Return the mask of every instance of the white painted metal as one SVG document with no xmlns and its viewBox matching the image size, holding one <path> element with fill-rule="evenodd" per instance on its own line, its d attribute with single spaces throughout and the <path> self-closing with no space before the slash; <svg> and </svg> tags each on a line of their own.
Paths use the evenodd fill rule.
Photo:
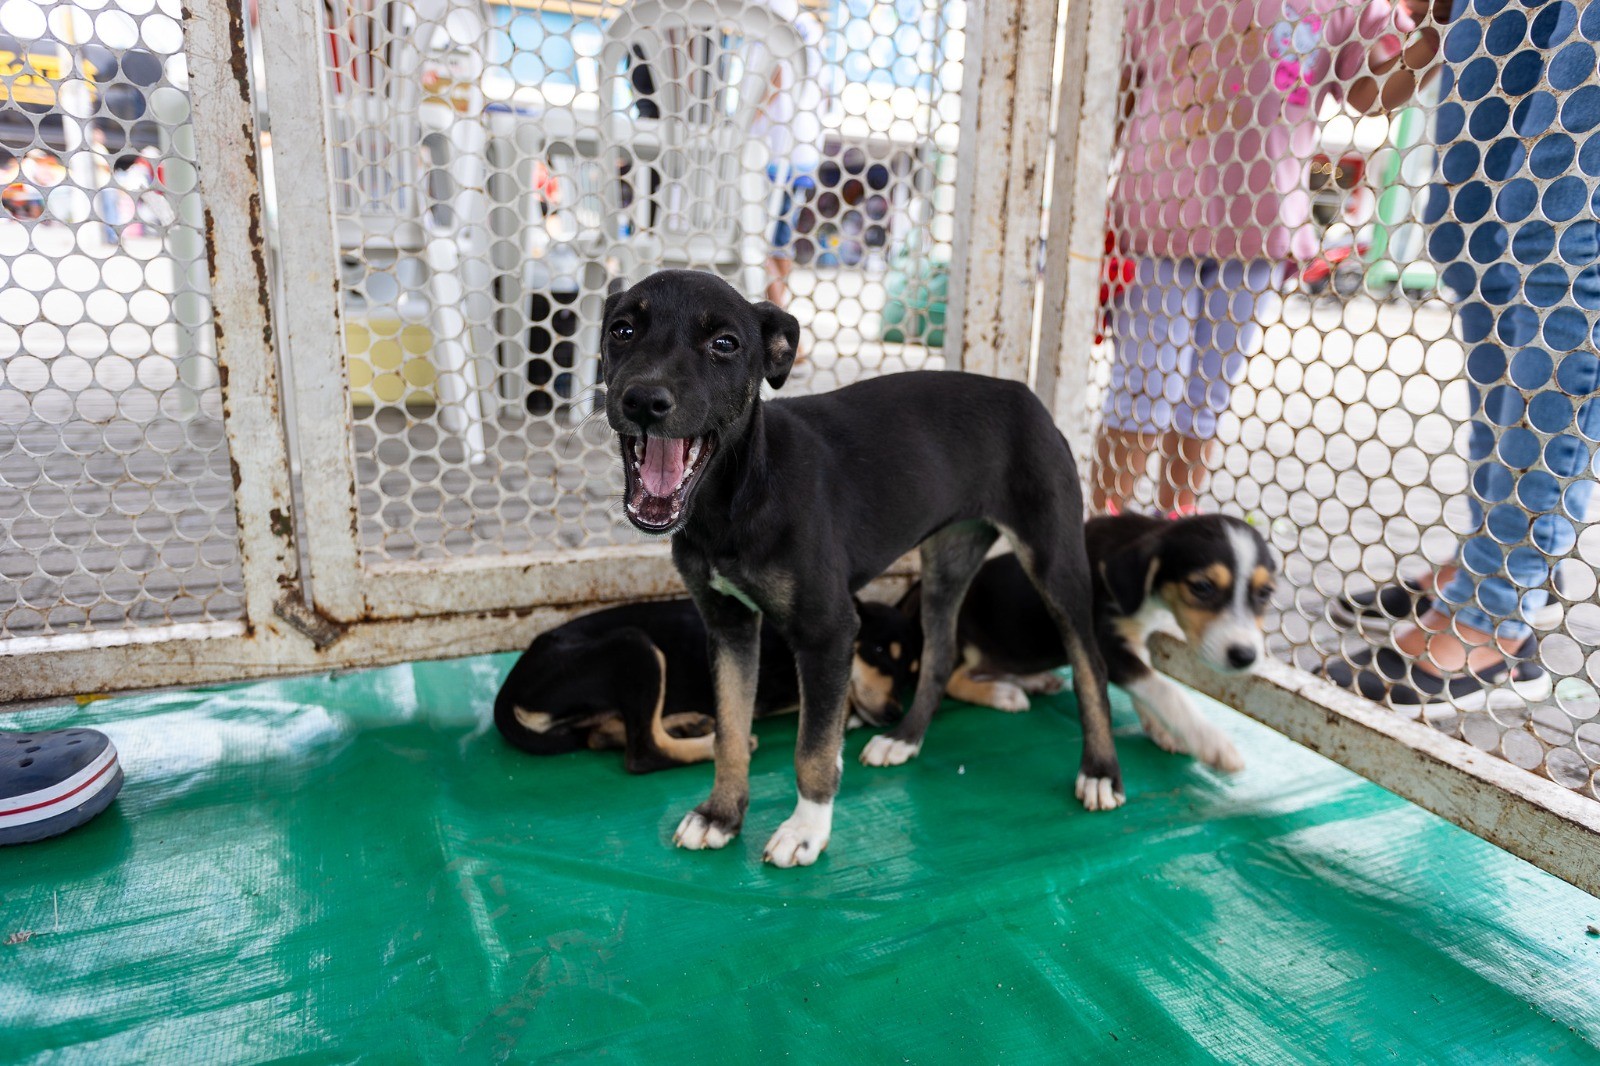
<svg viewBox="0 0 1600 1066">
<path fill-rule="evenodd" d="M 1594 895 L 1600 896 L 1600 805 L 1422 723 L 1402 717 L 1295 668 L 1268 658 L 1254 675 L 1224 676 L 1200 663 L 1182 642 L 1158 635 L 1153 660 L 1165 672 L 1413 802 Z"/>
<path fill-rule="evenodd" d="M 209 0 L 188 12 L 184 23 L 206 240 L 210 305 L 233 471 L 244 599 L 241 617 L 170 625 L 114 628 L 0 639 L 0 701 L 355 667 L 514 648 L 577 611 L 617 599 L 670 594 L 678 587 L 663 545 L 581 546 L 542 555 L 493 555 L 371 563 L 362 558 L 356 462 L 350 443 L 351 399 L 338 273 L 339 250 L 387 232 L 396 247 L 421 251 L 425 239 L 417 210 L 344 218 L 328 179 L 331 122 L 316 0 L 264 0 L 260 6 L 268 110 L 272 117 L 285 300 L 282 316 L 272 321 L 242 7 Z M 968 43 L 980 42 L 983 91 L 965 94 L 948 327 L 966 368 L 1025 380 L 1028 371 L 1052 35 L 1057 13 L 1052 0 L 1008 4 L 976 3 Z M 1386 712 L 1274 662 L 1252 678 L 1223 679 L 1197 665 L 1179 648 L 1163 644 L 1156 653 L 1164 668 L 1328 756 L 1589 891 L 1600 892 L 1600 806 L 1408 719 Z M 1076 439 L 1086 432 L 1093 408 L 1083 402 L 1104 216 L 1107 156 L 1122 0 L 1081 0 L 1068 10 L 1065 74 L 1057 123 L 1050 232 L 1060 235 L 1048 255 L 1037 385 Z M 279 344 L 298 372 L 293 408 L 305 494 L 305 544 L 297 544 L 277 363 Z M 479 454 L 487 407 L 465 404 L 470 392 L 441 397 L 462 408 L 469 456 Z M 435 302 L 468 284 L 435 261 Z M 475 357 L 464 347 L 445 366 L 468 384 Z M 314 561 L 314 611 L 304 605 L 301 556 Z M 478 153 L 495 121 L 473 112 L 481 137 L 466 139 L 466 155 Z M 924 116 L 929 143 L 948 151 L 942 121 Z M 470 189 L 454 202 L 461 218 L 480 217 Z M 904 582 L 905 562 L 875 588 L 884 597 Z M 962 63 L 957 46 L 937 56 L 943 74 Z M 830 376 L 850 364 L 832 341 Z M 801 296 L 815 312 L 825 309 L 816 289 Z M 749 242 L 740 242 L 738 264 L 753 267 Z M 373 120 L 371 100 L 351 109 Z M 946 27 L 947 4 L 929 24 Z M 593 292 L 581 312 L 593 319 Z"/>
<path fill-rule="evenodd" d="M 1124 17 L 1124 0 L 1075 0 L 1067 6 L 1062 74 L 1052 148 L 1053 158 L 1038 357 L 1034 385 L 1039 396 L 1058 414 L 1058 421 L 1075 454 L 1086 467 L 1090 458 L 1091 410 L 1082 397 L 1090 377 L 1095 315 L 1102 269 L 1109 162 L 1112 145 Z"/>
<path fill-rule="evenodd" d="M 1507 688 L 1492 709 L 1459 713 L 1439 703 L 1418 721 L 1415 708 L 1382 708 L 1273 658 L 1253 677 L 1224 678 L 1196 663 L 1180 643 L 1162 640 L 1155 658 L 1171 674 L 1424 807 L 1593 893 L 1600 891 L 1600 804 L 1572 791 L 1574 749 L 1594 761 L 1586 683 L 1574 677 L 1557 686 L 1555 705 L 1526 709 Z M 1124 54 L 1125 0 L 1079 0 L 1068 7 L 1064 65 L 1056 130 L 1042 329 L 1035 386 L 1055 411 L 1088 479 L 1096 461 L 1088 441 L 1100 422 L 1108 349 L 1128 340 L 1110 329 L 1110 345 L 1097 345 L 1114 123 L 1119 107 L 1181 111 L 1181 104 L 1139 96 L 1138 66 L 1146 71 L 1182 61 L 1145 50 Z M 1306 638 L 1304 618 L 1323 613 L 1323 596 L 1343 585 L 1336 572 L 1312 574 L 1312 561 L 1327 571 L 1328 547 L 1346 548 L 1353 534 L 1372 547 L 1358 561 L 1346 550 L 1346 572 L 1382 564 L 1384 544 L 1405 544 L 1408 514 L 1396 522 L 1371 524 L 1366 479 L 1351 468 L 1337 487 L 1317 497 L 1335 509 L 1292 522 L 1272 511 L 1296 484 L 1294 462 L 1276 471 L 1267 454 L 1283 454 L 1279 436 L 1293 417 L 1273 417 L 1265 427 L 1247 426 L 1248 439 L 1227 438 L 1227 461 L 1212 461 L 1213 484 L 1201 507 L 1270 518 L 1260 526 L 1286 555 L 1285 598 L 1294 602 L 1273 625 L 1292 635 L 1296 655 Z M 1410 405 L 1436 377 L 1446 386 L 1461 368 L 1450 360 L 1449 314 L 1436 300 L 1416 313 L 1432 312 L 1426 335 L 1438 351 L 1388 386 L 1375 377 L 1370 397 L 1346 379 L 1337 400 L 1322 400 L 1313 426 L 1299 430 L 1300 454 L 1316 457 L 1321 442 L 1333 453 L 1342 445 L 1340 417 L 1395 405 L 1403 386 Z M 1275 366 L 1337 358 L 1337 342 L 1320 352 L 1316 337 L 1359 335 L 1363 370 L 1387 374 L 1371 342 L 1398 336 L 1397 349 L 1415 340 L 1404 336 L 1412 317 L 1386 306 L 1381 325 L 1360 324 L 1359 311 L 1378 305 L 1363 293 L 1340 290 L 1300 319 L 1284 318 L 1295 331 L 1292 358 L 1274 348 Z M 1430 148 L 1410 154 L 1397 183 L 1420 207 L 1433 162 Z M 1360 471 L 1377 481 L 1379 441 L 1400 452 L 1395 409 L 1363 453 Z M 1512 738 L 1523 766 L 1538 764 L 1541 751 L 1567 759 L 1557 782 L 1510 764 Z M 1385 122 L 1373 117 L 1357 127 L 1357 138 L 1382 166 Z M 1352 130 L 1350 114 L 1330 111 L 1320 148 L 1338 154 L 1340 130 Z M 1413 113 L 1390 128 L 1394 143 L 1413 144 L 1424 117 Z M 1445 560 L 1455 539 L 1446 529 L 1429 530 L 1431 556 Z M 1464 469 L 1443 437 L 1430 450 L 1441 470 Z M 1578 571 L 1591 569 L 1582 557 L 1566 560 L 1569 595 L 1587 586 Z M 1363 526 L 1339 525 L 1339 508 L 1347 504 Z M 1405 483 L 1427 496 L 1435 487 L 1407 473 Z M 1467 721 L 1473 745 L 1447 734 Z M 1295 382 L 1279 370 L 1278 379 L 1295 403 Z M 1349 302 L 1353 331 L 1333 308 Z M 1140 26 L 1160 17 L 1158 7 L 1146 6 Z M 1263 385 L 1274 377 L 1259 370 L 1250 380 Z M 1281 324 L 1269 347 L 1290 336 Z M 1538 625 L 1549 632 L 1556 611 Z M 1383 580 L 1394 572 L 1383 568 L 1371 580 Z M 1539 769 L 1557 778 L 1553 762 Z"/>
<path fill-rule="evenodd" d="M 956 241 L 951 288 L 951 337 L 962 369 L 1022 381 L 1029 381 L 1046 156 L 1049 150 L 1051 82 L 1058 8 L 1056 0 L 986 0 L 972 5 L 973 41 L 980 55 L 974 88 L 962 97 L 962 151 L 958 160 Z"/>
<path fill-rule="evenodd" d="M 264 67 L 269 73 L 263 88 L 265 110 L 271 115 L 279 249 L 285 297 L 277 333 L 285 361 L 293 363 L 295 390 L 288 411 L 297 428 L 297 470 L 303 489 L 305 547 L 318 608 L 336 620 L 360 618 L 366 609 L 355 536 L 356 511 L 354 466 L 343 428 L 349 416 L 348 379 L 340 322 L 334 206 L 328 179 L 329 138 L 324 124 L 326 83 L 321 71 L 321 41 L 305 27 L 321 25 L 323 5 L 315 0 L 264 0 L 258 5 Z"/>
<path fill-rule="evenodd" d="M 321 34 L 306 31 L 325 17 L 321 5 L 303 0 L 268 0 L 260 6 L 259 66 L 265 72 L 263 109 L 271 118 L 280 279 L 269 278 L 245 44 L 251 29 L 224 3 L 207 3 L 188 13 L 201 184 L 209 209 L 216 330 L 240 523 L 245 602 L 241 619 L 116 629 L 0 640 L 0 701 L 381 663 L 428 655 L 514 648 L 526 642 L 532 627 L 564 617 L 567 608 L 679 591 L 664 542 L 575 546 L 553 553 L 371 561 L 361 556 L 357 470 L 351 446 L 349 358 L 341 336 L 340 251 L 386 238 L 398 253 L 421 254 L 427 241 L 414 161 L 397 156 L 394 188 L 330 183 L 333 154 L 372 143 L 405 143 L 454 124 L 405 81 L 387 103 L 368 93 L 333 108 Z M 871 158 L 895 168 L 895 197 L 907 190 L 928 200 L 894 199 L 894 225 L 926 227 L 922 252 L 948 241 L 948 197 L 937 206 L 939 160 L 916 161 L 924 146 L 954 149 L 954 122 L 929 110 L 936 98 L 906 120 L 897 96 L 892 127 L 841 110 L 825 149 L 844 164 L 835 182 L 861 176 Z M 964 5 L 941 0 L 926 8 L 918 39 L 952 99 L 960 80 L 960 33 L 942 34 Z M 841 354 L 842 338 L 817 336 L 800 387 L 831 387 L 847 368 L 895 369 L 911 343 L 880 344 L 870 365 Z M 837 331 L 843 302 L 860 300 L 858 285 L 790 282 L 803 322 Z M 296 520 L 276 363 L 279 344 L 298 381 L 286 415 L 297 435 L 295 474 L 304 482 L 304 516 Z M 415 52 L 426 51 L 429 13 L 451 22 L 425 0 L 412 7 L 411 37 L 386 55 L 415 75 Z M 465 186 L 490 186 L 507 174 L 482 167 L 479 138 L 466 146 Z M 528 123 L 485 109 L 466 124 L 521 139 Z M 429 284 L 435 306 L 471 283 L 445 268 Z M 551 112 L 539 150 L 563 135 L 585 155 L 595 151 Z M 472 445 L 474 416 L 462 395 L 440 397 L 466 415 L 454 426 Z M 450 204 L 470 224 L 489 211 L 464 192 Z M 481 356 L 452 358 L 445 352 L 446 374 L 484 363 Z M 311 609 L 299 567 L 308 559 L 315 571 Z M 269 291 L 281 279 L 280 314 L 271 323 Z M 395 109 L 425 116 L 422 131 L 393 114 Z M 578 307 L 587 319 L 597 312 L 597 294 Z M 750 268 L 750 242 L 743 241 L 737 259 Z M 868 287 L 883 290 L 882 265 Z M 851 35 L 869 24 L 857 11 Z M 457 19 L 447 31 L 471 38 Z M 924 346 L 921 365 L 939 363 Z"/>
</svg>

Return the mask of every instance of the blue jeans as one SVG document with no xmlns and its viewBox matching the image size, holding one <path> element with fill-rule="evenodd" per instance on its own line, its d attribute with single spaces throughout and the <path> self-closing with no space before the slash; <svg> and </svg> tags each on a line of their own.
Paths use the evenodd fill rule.
<svg viewBox="0 0 1600 1066">
<path fill-rule="evenodd" d="M 1475 418 L 1469 430 L 1474 536 L 1462 546 L 1458 575 L 1439 592 L 1440 605 L 1462 625 L 1516 640 L 1532 632 L 1524 617 L 1548 603 L 1551 564 L 1572 550 L 1593 491 L 1594 442 L 1600 441 L 1600 360 L 1593 351 L 1600 334 L 1600 229 L 1590 204 L 1600 172 L 1600 141 L 1587 134 L 1600 123 L 1600 91 L 1592 87 L 1595 42 L 1600 42 L 1600 3 L 1474 1 L 1460 3 L 1442 47 L 1441 103 L 1435 116 L 1440 175 L 1425 210 L 1431 257 L 1442 266 L 1443 285 L 1459 295 L 1461 336 L 1472 347 L 1467 361 Z"/>
<path fill-rule="evenodd" d="M 1462 326 L 1470 341 L 1478 323 L 1488 320 L 1496 325 L 1495 335 L 1473 349 L 1467 361 L 1476 418 L 1469 427 L 1469 458 L 1474 462 L 1472 512 L 1476 534 L 1462 546 L 1458 575 L 1439 592 L 1440 608 L 1449 610 L 1461 625 L 1509 638 L 1525 638 L 1532 630 L 1522 617 L 1547 605 L 1551 563 L 1572 551 L 1593 491 L 1594 441 L 1600 440 L 1600 358 L 1585 350 L 1553 356 L 1544 346 L 1521 347 L 1537 340 L 1537 319 L 1512 313 L 1493 314 L 1485 304 L 1471 304 L 1462 309 Z"/>
</svg>

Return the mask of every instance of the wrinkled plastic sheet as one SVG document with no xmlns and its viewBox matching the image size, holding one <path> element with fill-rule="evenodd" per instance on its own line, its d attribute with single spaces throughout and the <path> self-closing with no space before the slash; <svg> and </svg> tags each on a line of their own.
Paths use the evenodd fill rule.
<svg viewBox="0 0 1600 1066">
<path fill-rule="evenodd" d="M 853 762 L 867 735 L 852 733 L 831 850 L 811 869 L 778 871 L 759 864 L 764 839 L 791 808 L 793 719 L 762 722 L 746 833 L 722 853 L 685 853 L 668 846 L 678 818 L 708 790 L 709 765 L 630 778 L 614 753 L 532 759 L 502 745 L 487 712 L 509 656 L 111 700 L 10 716 L 8 728 L 95 724 L 114 736 L 128 773 L 121 799 L 92 825 L 51 842 L 0 851 L 0 1059 L 126 1062 L 545 1060 L 641 1062 L 750 1061 L 1063 1062 L 1136 1055 L 1139 1061 L 1595 1061 L 1600 1040 L 1600 941 L 1585 935 L 1599 902 L 1214 704 L 1208 710 L 1236 740 L 1250 767 L 1231 781 L 1151 746 L 1118 703 L 1129 804 L 1111 814 L 1085 814 L 1069 794 L 1080 743 L 1070 695 L 1039 700 L 1022 716 L 948 704 L 913 765 L 870 771 Z"/>
</svg>

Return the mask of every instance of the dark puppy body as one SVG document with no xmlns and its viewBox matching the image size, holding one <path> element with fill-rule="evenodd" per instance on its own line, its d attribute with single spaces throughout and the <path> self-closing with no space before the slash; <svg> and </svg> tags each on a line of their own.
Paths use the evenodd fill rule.
<svg viewBox="0 0 1600 1066">
<path fill-rule="evenodd" d="M 1183 637 L 1206 664 L 1223 673 L 1247 672 L 1262 655 L 1261 617 L 1271 598 L 1276 567 L 1266 543 L 1254 529 L 1236 518 L 1210 515 L 1173 520 L 1129 514 L 1091 519 L 1086 526 L 1087 547 L 1095 575 L 1095 626 L 1110 681 L 1129 691 L 1148 735 L 1167 750 L 1191 754 L 1218 768 L 1233 771 L 1244 765 L 1230 741 L 1195 709 L 1182 689 L 1150 667 L 1147 645 L 1150 634 L 1163 630 Z M 972 582 L 957 623 L 961 661 L 946 690 L 955 699 L 1009 711 L 1027 710 L 1027 693 L 1058 690 L 1060 679 L 1051 672 L 1068 663 L 1066 653 L 1048 612 L 1015 556 L 1004 554 L 986 562 Z M 915 612 L 920 589 L 914 587 L 900 606 L 905 613 Z"/>
<path fill-rule="evenodd" d="M 585 615 L 536 637 L 508 674 L 496 699 L 493 719 L 508 743 L 533 755 L 552 755 L 584 749 L 623 749 L 626 769 L 639 774 L 711 759 L 715 703 L 706 629 L 691 599 L 621 605 Z M 863 721 L 886 726 L 898 708 L 893 692 L 908 684 L 913 672 L 909 650 L 920 642 L 920 628 L 890 606 L 861 602 L 857 607 L 861 622 L 850 702 Z M 761 633 L 754 712 L 757 717 L 796 710 L 800 698 L 793 654 L 776 630 L 768 627 Z"/>
<path fill-rule="evenodd" d="M 722 847 L 739 831 L 748 801 L 748 726 L 755 698 L 763 617 L 795 650 L 802 700 L 796 767 L 800 795 L 795 813 L 768 842 L 766 857 L 779 865 L 810 864 L 827 844 L 842 765 L 840 754 L 856 622 L 850 595 L 912 547 L 922 546 L 924 648 L 918 687 L 910 710 L 895 730 L 868 743 L 862 761 L 875 765 L 900 764 L 915 755 L 954 664 L 956 613 L 968 583 L 1001 530 L 1008 535 L 1043 596 L 1072 660 L 1086 737 L 1077 792 L 1091 810 L 1117 806 L 1122 792 L 1090 610 L 1092 587 L 1082 533 L 1082 495 L 1071 452 L 1042 404 L 1021 384 L 953 372 L 906 373 L 873 379 L 818 396 L 762 403 L 758 390 L 763 377 L 776 388 L 787 377 L 799 333 L 795 320 L 771 304 L 750 305 L 712 275 L 666 270 L 607 300 L 603 359 L 609 420 L 621 437 L 628 517 L 643 530 L 673 534 L 673 558 L 708 626 L 717 694 L 716 778 L 710 798 L 682 821 L 675 839 L 686 848 Z"/>
</svg>

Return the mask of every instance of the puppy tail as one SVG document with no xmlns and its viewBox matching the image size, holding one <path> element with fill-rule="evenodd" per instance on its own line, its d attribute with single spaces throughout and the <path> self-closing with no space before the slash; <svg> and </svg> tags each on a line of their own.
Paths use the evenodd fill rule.
<svg viewBox="0 0 1600 1066">
<path fill-rule="evenodd" d="M 554 755 L 579 750 L 587 746 L 584 731 L 573 729 L 563 717 L 538 708 L 539 694 L 551 692 L 563 663 L 562 642 L 555 633 L 540 634 L 514 665 L 498 693 L 494 705 L 494 724 L 504 739 L 515 748 L 533 755 Z"/>
</svg>

